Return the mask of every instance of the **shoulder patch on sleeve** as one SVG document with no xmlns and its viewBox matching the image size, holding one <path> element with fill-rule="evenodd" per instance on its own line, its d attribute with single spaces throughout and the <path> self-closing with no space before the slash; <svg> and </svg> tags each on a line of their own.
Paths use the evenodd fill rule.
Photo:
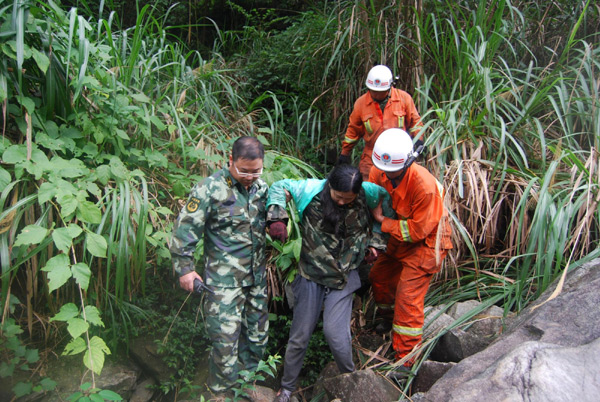
<svg viewBox="0 0 600 402">
<path fill-rule="evenodd" d="M 191 197 L 188 201 L 186 205 L 186 210 L 191 213 L 192 213 L 196 212 L 199 206 L 199 204 L 200 200 L 194 197 Z"/>
</svg>

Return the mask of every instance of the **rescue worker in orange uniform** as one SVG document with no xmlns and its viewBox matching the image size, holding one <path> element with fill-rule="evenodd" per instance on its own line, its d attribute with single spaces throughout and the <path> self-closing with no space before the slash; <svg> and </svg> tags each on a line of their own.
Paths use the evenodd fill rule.
<svg viewBox="0 0 600 402">
<path fill-rule="evenodd" d="M 411 137 L 415 137 L 418 133 L 421 126 L 420 116 L 410 95 L 406 92 L 393 87 L 393 78 L 391 70 L 385 65 L 377 65 L 369 71 L 366 81 L 368 91 L 356 100 L 342 144 L 342 150 L 338 160 L 338 164 L 351 163 L 350 157 L 353 149 L 361 137 L 365 142 L 359 165 L 364 180 L 368 180 L 370 168 L 373 164 L 371 158 L 373 147 L 380 134 L 388 128 L 400 128 L 410 133 Z M 424 139 L 419 139 L 421 145 Z"/>
<path fill-rule="evenodd" d="M 385 218 L 378 207 L 373 212 L 374 219 L 381 223 L 382 232 L 390 234 L 387 250 L 379 255 L 370 272 L 369 276 L 378 310 L 378 314 L 384 318 L 393 316 L 393 326 L 388 324 L 387 330 L 393 329 L 393 346 L 397 360 L 404 358 L 421 340 L 424 321 L 424 301 L 432 276 L 440 270 L 442 261 L 452 247 L 451 238 L 451 228 L 448 221 L 448 213 L 443 204 L 444 191 L 441 185 L 427 169 L 414 162 L 418 155 L 413 149 L 413 139 L 402 129 L 388 129 L 381 134 L 375 144 L 372 158 L 374 165 L 370 172 L 369 181 L 385 188 L 391 195 L 393 208 L 397 215 L 398 219 Z M 403 367 L 410 368 L 414 362 L 410 359 Z"/>
</svg>

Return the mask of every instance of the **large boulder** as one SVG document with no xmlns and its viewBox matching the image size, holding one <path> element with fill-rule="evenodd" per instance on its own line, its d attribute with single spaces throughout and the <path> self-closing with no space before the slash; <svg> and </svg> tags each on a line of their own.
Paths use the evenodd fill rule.
<svg viewBox="0 0 600 402">
<path fill-rule="evenodd" d="M 567 400 L 588 401 L 597 400 L 600 393 L 600 367 L 597 363 L 600 359 L 600 324 L 600 307 L 600 260 L 595 260 L 569 273 L 561 294 L 552 300 L 547 300 L 556 287 L 556 282 L 536 301 L 511 322 L 510 327 L 484 350 L 461 361 L 452 368 L 425 393 L 415 395 L 415 400 L 440 402 L 447 401 L 498 401 L 502 400 L 521 401 L 562 401 Z"/>
<path fill-rule="evenodd" d="M 370 369 L 365 369 L 328 378 L 323 380 L 323 386 L 330 400 L 338 399 L 345 402 L 368 402 L 397 401 L 401 394 L 400 390 L 394 385 L 393 381 L 381 375 Z"/>
</svg>

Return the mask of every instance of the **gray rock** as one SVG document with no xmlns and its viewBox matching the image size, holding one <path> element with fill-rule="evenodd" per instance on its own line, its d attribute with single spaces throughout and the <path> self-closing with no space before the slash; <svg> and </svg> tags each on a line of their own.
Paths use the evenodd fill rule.
<svg viewBox="0 0 600 402">
<path fill-rule="evenodd" d="M 468 332 L 475 335 L 492 339 L 499 335 L 504 321 L 503 315 L 505 310 L 497 306 L 492 306 L 480 314 L 473 317 L 473 323 L 465 330 Z"/>
<path fill-rule="evenodd" d="M 63 401 L 76 392 L 80 391 L 80 384 L 87 382 L 92 383 L 91 373 L 83 364 L 81 355 L 74 356 L 61 356 L 55 361 L 48 363 L 51 368 L 50 377 L 57 382 L 57 388 L 52 391 L 35 399 L 39 401 L 54 402 Z M 106 390 L 110 390 L 118 394 L 125 400 L 129 400 L 133 394 L 140 376 L 141 376 L 141 370 L 129 361 L 115 359 L 111 356 L 107 356 L 101 374 L 94 376 L 96 388 Z"/>
<path fill-rule="evenodd" d="M 448 314 L 432 311 L 426 316 L 425 320 L 423 336 L 426 339 L 430 338 L 437 335 L 440 332 L 444 330 L 454 323 L 455 319 Z"/>
<path fill-rule="evenodd" d="M 587 345 L 579 347 L 560 347 L 535 341 L 527 342 L 505 356 L 496 364 L 491 366 L 478 376 L 461 385 L 459 389 L 452 393 L 450 401 L 476 401 L 484 400 L 488 402 L 517 401 L 597 401 L 600 394 L 600 377 L 597 367 L 597 363 L 600 358 L 600 338 Z"/>
<path fill-rule="evenodd" d="M 258 385 L 256 385 L 254 390 L 247 390 L 246 392 L 249 398 L 245 398 L 253 402 L 272 402 L 276 395 L 276 391 L 266 387 Z"/>
<path fill-rule="evenodd" d="M 457 328 L 454 328 L 441 336 L 439 340 L 433 349 L 430 357 L 434 360 L 445 362 L 458 362 L 469 356 L 479 352 L 489 345 L 492 340 L 469 333 Z"/>
<path fill-rule="evenodd" d="M 320 397 L 320 396 L 327 395 L 323 385 L 324 380 L 340 375 L 339 369 L 334 361 L 328 363 L 325 367 L 320 373 L 313 387 L 312 398 Z M 321 401 L 323 399 L 321 396 Z"/>
<path fill-rule="evenodd" d="M 449 362 L 440 362 L 429 360 L 427 360 L 422 363 L 416 376 L 413 382 L 413 392 L 425 392 L 452 367 L 456 364 L 455 363 Z"/>
<path fill-rule="evenodd" d="M 168 381 L 171 376 L 175 374 L 175 370 L 167 366 L 158 352 L 158 347 L 155 341 L 155 338 L 151 336 L 140 336 L 132 341 L 130 348 L 130 354 L 134 361 L 141 367 L 144 372 L 152 377 L 156 382 L 160 383 Z"/>
<path fill-rule="evenodd" d="M 421 400 L 440 402 L 446 401 L 513 400 L 541 401 L 576 400 L 597 400 L 600 393 L 600 367 L 597 363 L 597 340 L 600 336 L 600 307 L 600 260 L 595 260 L 570 273 L 560 294 L 554 300 L 546 301 L 556 287 L 555 281 L 544 294 L 511 322 L 509 328 L 484 350 L 461 361 L 452 368 L 423 395 Z M 571 360 L 557 360 L 561 356 L 570 356 L 578 356 L 579 362 Z M 543 378 L 561 378 L 552 387 Z M 570 394 L 565 398 L 563 393 L 557 393 L 556 387 L 565 389 Z M 478 387 L 478 396 L 467 393 Z M 543 393 L 544 386 L 555 391 Z M 559 366 L 550 374 L 548 370 L 553 366 Z"/>
<path fill-rule="evenodd" d="M 455 319 L 460 319 L 463 315 L 467 314 L 474 309 L 481 305 L 480 301 L 474 300 L 467 300 L 467 301 L 455 303 L 448 309 L 447 314 Z"/>
<path fill-rule="evenodd" d="M 146 402 L 154 400 L 154 395 L 155 391 L 151 387 L 155 385 L 155 382 L 151 379 L 146 379 L 137 385 L 133 393 L 133 394 L 129 400 L 129 402 Z"/>
<path fill-rule="evenodd" d="M 396 388 L 392 381 L 378 374 L 370 369 L 343 374 L 335 377 L 324 379 L 323 385 L 330 400 L 333 399 L 339 399 L 345 402 L 375 402 L 396 401 L 401 394 L 400 390 Z"/>
</svg>

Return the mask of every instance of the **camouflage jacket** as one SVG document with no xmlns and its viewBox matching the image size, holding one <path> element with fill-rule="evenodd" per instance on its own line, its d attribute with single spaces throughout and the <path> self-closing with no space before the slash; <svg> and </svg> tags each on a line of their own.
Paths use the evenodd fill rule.
<svg viewBox="0 0 600 402">
<path fill-rule="evenodd" d="M 197 243 L 203 238 L 204 255 L 204 280 L 208 285 L 223 287 L 239 287 L 262 283 L 265 279 L 266 254 L 265 249 L 266 245 L 265 224 L 268 187 L 260 178 L 248 190 L 233 178 L 227 168 L 223 168 L 194 187 L 185 206 L 181 211 L 174 227 L 170 248 L 175 271 L 181 276 L 195 270 L 194 253 Z"/>
<path fill-rule="evenodd" d="M 307 179 L 299 181 L 286 179 L 274 183 L 269 190 L 268 211 L 267 221 L 286 220 L 288 216 L 285 210 L 285 189 L 289 192 L 295 202 L 301 221 L 302 248 L 298 268 L 301 276 L 327 287 L 341 289 L 345 287 L 348 273 L 359 266 L 364 257 L 366 249 L 369 245 L 379 248 L 385 248 L 387 238 L 379 237 L 379 242 L 373 242 L 373 221 L 369 208 L 375 207 L 382 198 L 385 203 L 384 214 L 393 215 L 389 202 L 389 194 L 380 186 L 365 182 L 356 200 L 347 206 L 343 220 L 340 224 L 342 235 L 335 235 L 332 229 L 324 224 L 320 195 L 326 180 Z"/>
</svg>

